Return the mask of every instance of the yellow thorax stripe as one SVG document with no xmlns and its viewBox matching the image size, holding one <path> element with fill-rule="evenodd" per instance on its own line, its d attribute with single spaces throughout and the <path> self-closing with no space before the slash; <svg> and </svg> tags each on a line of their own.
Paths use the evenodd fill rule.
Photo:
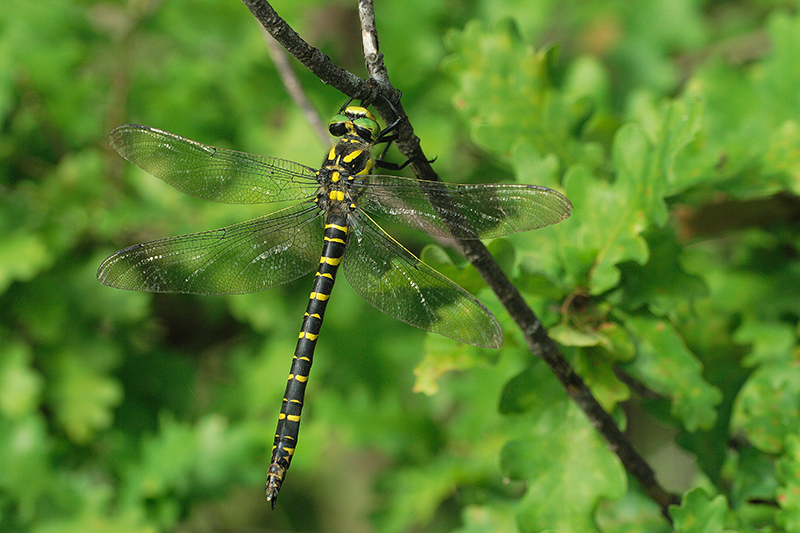
<svg viewBox="0 0 800 533">
<path fill-rule="evenodd" d="M 373 163 L 371 159 L 370 159 L 362 170 L 356 173 L 356 175 L 362 176 L 363 175 L 367 175 L 371 172 L 373 165 Z"/>
<path fill-rule="evenodd" d="M 347 163 L 350 163 L 357 158 L 362 155 L 363 151 L 361 150 L 354 150 L 354 151 L 349 154 L 348 154 L 343 157 L 343 161 Z"/>
</svg>

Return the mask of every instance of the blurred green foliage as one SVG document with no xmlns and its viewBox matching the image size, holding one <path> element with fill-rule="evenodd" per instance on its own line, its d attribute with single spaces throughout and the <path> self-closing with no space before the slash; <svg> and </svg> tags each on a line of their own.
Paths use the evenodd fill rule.
<svg viewBox="0 0 800 533">
<path fill-rule="evenodd" d="M 480 297 L 505 326 L 506 343 L 500 352 L 480 350 L 415 330 L 374 311 L 341 281 L 332 300 L 311 381 L 300 445 L 274 513 L 260 494 L 285 380 L 310 285 L 308 278 L 260 294 L 213 297 L 129 293 L 100 286 L 95 269 L 113 250 L 151 239 L 217 227 L 263 214 L 263 206 L 214 205 L 188 198 L 123 161 L 107 146 L 106 133 L 124 122 L 143 123 L 207 143 L 318 165 L 325 150 L 284 91 L 266 52 L 264 34 L 238 0 L 6 1 L 0 14 L 0 418 L 0 530 L 5 532 L 308 531 L 462 531 L 660 532 L 671 529 L 541 362 L 531 356 L 514 324 L 471 269 L 440 248 L 426 248 L 424 258 Z M 457 182 L 514 180 L 561 188 L 576 206 L 572 218 L 554 227 L 494 241 L 490 247 L 602 404 L 622 424 L 667 487 L 684 496 L 671 513 L 676 531 L 799 531 L 800 413 L 800 18 L 796 1 L 527 2 L 504 0 L 462 2 L 385 0 L 376 6 L 382 53 L 418 136 L 444 179 Z M 306 38 L 346 68 L 364 76 L 355 2 L 280 2 L 273 5 Z M 326 120 L 345 99 L 293 63 L 308 96 Z M 396 235 L 418 254 L 429 240 L 401 230 Z"/>
</svg>

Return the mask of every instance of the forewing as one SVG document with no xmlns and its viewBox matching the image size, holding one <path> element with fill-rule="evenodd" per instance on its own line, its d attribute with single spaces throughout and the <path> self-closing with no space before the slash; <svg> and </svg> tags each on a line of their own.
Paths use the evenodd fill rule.
<svg viewBox="0 0 800 533">
<path fill-rule="evenodd" d="M 106 259 L 99 268 L 97 276 L 100 283 L 117 288 L 150 292 L 206 294 L 235 294 L 255 292 L 286 283 L 310 272 L 318 265 L 322 243 L 321 213 L 315 205 L 307 203 L 295 206 L 258 218 L 216 230 L 168 238 L 137 245 L 121 250 Z"/>
<path fill-rule="evenodd" d="M 217 148 L 193 141 L 168 132 L 140 125 L 123 125 L 113 130 L 109 136 L 110 144 L 122 157 L 182 192 L 202 199 L 225 203 L 260 203 L 304 199 L 313 195 L 318 187 L 315 170 L 290 161 Z"/>
<path fill-rule="evenodd" d="M 379 310 L 396 319 L 418 328 L 440 334 L 471 345 L 489 348 L 500 348 L 503 338 L 502 331 L 496 319 L 481 303 L 465 290 L 421 261 L 390 236 L 365 214 L 361 213 L 351 217 L 351 232 L 344 257 L 343 270 L 352 287 L 368 302 Z"/>
<path fill-rule="evenodd" d="M 379 175 L 369 175 L 367 183 L 356 184 L 358 205 L 367 211 L 429 234 L 462 239 L 477 239 L 497 237 L 513 233 L 527 231 L 551 225 L 569 217 L 572 206 L 568 199 L 559 192 L 545 187 L 521 184 L 455 184 L 417 180 L 395 176 Z"/>
</svg>

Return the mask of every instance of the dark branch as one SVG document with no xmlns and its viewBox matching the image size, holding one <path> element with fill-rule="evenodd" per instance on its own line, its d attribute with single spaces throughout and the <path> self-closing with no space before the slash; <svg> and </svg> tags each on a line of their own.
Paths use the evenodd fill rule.
<svg viewBox="0 0 800 533">
<path fill-rule="evenodd" d="M 545 361 L 560 381 L 568 394 L 584 412 L 592 424 L 618 456 L 628 472 L 637 479 L 643 488 L 660 506 L 668 520 L 667 507 L 680 502 L 679 498 L 666 491 L 657 481 L 653 470 L 622 433 L 614 421 L 594 397 L 590 390 L 570 365 L 557 345 L 549 336 L 537 317 L 480 240 L 458 240 L 458 244 L 467 260 L 473 265 L 521 330 L 531 353 Z M 423 151 L 410 123 L 404 113 L 399 100 L 389 107 L 377 101 L 373 104 L 387 123 L 392 123 L 399 117 L 393 116 L 396 110 L 404 119 L 398 127 L 398 136 L 396 144 L 400 152 L 411 162 L 410 166 L 419 179 L 439 181 L 439 177 L 433 169 Z M 383 56 L 379 51 L 371 0 L 359 0 L 359 13 L 362 20 L 362 30 L 367 66 L 382 95 L 399 94 L 391 85 L 383 61 Z M 430 199 L 435 204 L 439 199 Z"/>
<path fill-rule="evenodd" d="M 592 424 L 603 436 L 629 473 L 637 479 L 645 492 L 661 506 L 663 514 L 669 519 L 667 506 L 680 503 L 679 498 L 665 490 L 655 479 L 655 473 L 622 433 L 612 418 L 600 405 L 584 382 L 571 366 L 516 288 L 509 280 L 481 241 L 476 240 L 457 241 L 463 253 L 493 291 L 523 333 L 531 353 L 545 361 L 561 382 L 567 393 L 584 412 Z M 402 154 L 411 161 L 410 166 L 419 180 L 441 181 L 420 147 L 420 142 L 403 110 L 397 90 L 391 85 L 379 48 L 372 0 L 359 0 L 359 13 L 362 23 L 362 37 L 370 83 L 334 66 L 326 56 L 303 41 L 272 9 L 266 1 L 244 0 L 253 13 L 276 39 L 324 82 L 334 86 L 348 96 L 370 102 L 387 124 L 393 124 L 397 119 L 402 118 L 397 128 L 397 139 L 395 143 Z M 339 86 L 339 77 L 348 81 Z"/>
</svg>

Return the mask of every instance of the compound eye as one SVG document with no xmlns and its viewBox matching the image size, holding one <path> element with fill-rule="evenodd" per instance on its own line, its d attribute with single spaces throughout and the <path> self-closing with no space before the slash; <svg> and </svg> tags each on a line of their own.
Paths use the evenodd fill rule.
<svg viewBox="0 0 800 533">
<path fill-rule="evenodd" d="M 343 114 L 339 114 L 333 117 L 329 123 L 329 131 L 333 136 L 337 137 L 341 137 L 347 133 L 347 123 L 350 119 Z"/>
<path fill-rule="evenodd" d="M 363 117 L 353 120 L 358 135 L 370 143 L 374 142 L 378 139 L 381 130 L 379 124 L 374 119 Z"/>
</svg>

